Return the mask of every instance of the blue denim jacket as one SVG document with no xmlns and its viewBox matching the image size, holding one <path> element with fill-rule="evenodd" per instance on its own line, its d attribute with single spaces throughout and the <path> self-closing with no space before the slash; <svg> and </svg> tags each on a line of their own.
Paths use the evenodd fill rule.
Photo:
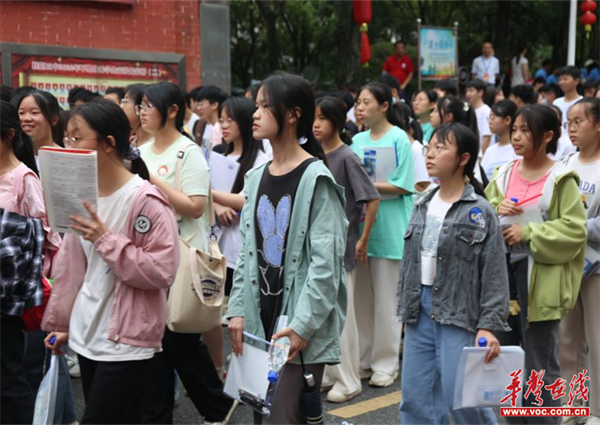
<svg viewBox="0 0 600 425">
<path fill-rule="evenodd" d="M 480 329 L 503 331 L 511 330 L 507 323 L 509 300 L 509 284 L 503 237 L 497 214 L 489 203 L 482 197 L 475 193 L 473 186 L 468 183 L 460 200 L 454 203 L 447 213 L 439 236 L 437 258 L 437 273 L 433 284 L 431 318 L 441 324 L 457 326 L 474 333 Z M 440 188 L 436 188 L 416 203 L 405 236 L 405 248 L 398 291 L 398 315 L 404 323 L 416 323 L 419 315 L 422 285 L 421 280 L 421 244 L 429 202 Z"/>
</svg>

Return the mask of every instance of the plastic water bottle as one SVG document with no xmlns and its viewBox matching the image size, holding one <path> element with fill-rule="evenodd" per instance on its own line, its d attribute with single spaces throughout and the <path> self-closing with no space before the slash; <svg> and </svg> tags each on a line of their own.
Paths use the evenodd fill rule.
<svg viewBox="0 0 600 425">
<path fill-rule="evenodd" d="M 278 381 L 280 373 L 287 361 L 290 348 L 290 341 L 288 337 L 283 337 L 276 340 L 272 339 L 268 351 L 268 362 L 269 366 L 268 381 L 274 383 Z M 275 328 L 275 334 L 288 326 L 288 316 L 283 315 L 278 318 Z"/>
<path fill-rule="evenodd" d="M 487 347 L 487 343 L 488 343 L 487 339 L 484 337 L 480 337 L 477 342 L 479 347 Z"/>
</svg>

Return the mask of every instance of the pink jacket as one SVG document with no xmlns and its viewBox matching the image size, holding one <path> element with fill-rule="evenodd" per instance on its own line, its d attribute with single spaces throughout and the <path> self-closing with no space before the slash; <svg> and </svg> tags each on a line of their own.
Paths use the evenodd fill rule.
<svg viewBox="0 0 600 425">
<path fill-rule="evenodd" d="M 132 202 L 125 234 L 120 234 L 109 231 L 97 240 L 94 245 L 97 251 L 116 276 L 115 295 L 109 326 L 108 340 L 144 347 L 160 347 L 166 324 L 167 290 L 174 280 L 179 262 L 178 228 L 174 212 L 163 192 L 146 181 Z M 50 300 L 43 317 L 42 330 L 68 332 L 71 313 L 76 299 L 83 284 L 87 266 L 87 261 L 78 235 L 67 234 L 53 265 L 55 282 Z"/>
</svg>

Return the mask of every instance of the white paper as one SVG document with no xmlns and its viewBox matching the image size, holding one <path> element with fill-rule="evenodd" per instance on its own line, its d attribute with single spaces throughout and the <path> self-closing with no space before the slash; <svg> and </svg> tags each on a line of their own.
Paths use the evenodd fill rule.
<svg viewBox="0 0 600 425">
<path fill-rule="evenodd" d="M 524 226 L 530 223 L 542 223 L 545 221 L 541 210 L 537 204 L 530 204 L 522 207 L 524 213 L 513 216 L 500 216 L 499 220 L 503 230 L 515 224 Z M 528 257 L 530 253 L 529 247 L 521 242 L 520 244 L 510 247 L 511 259 L 510 258 L 511 263 L 518 262 Z"/>
<path fill-rule="evenodd" d="M 485 357 L 488 352 L 489 347 L 464 347 L 457 370 L 453 409 L 469 407 L 500 406 L 500 401 L 511 392 L 505 388 L 512 382 L 511 373 L 521 370 L 520 381 L 522 389 L 524 385 L 524 351 L 519 346 L 503 346 L 501 350 L 501 354 L 490 363 L 485 363 Z M 518 395 L 516 402 L 518 407 L 522 405 L 522 390 Z M 510 399 L 501 405 L 511 406 Z"/>
<path fill-rule="evenodd" d="M 390 180 L 398 166 L 396 150 L 394 147 L 364 147 L 364 157 L 363 162 L 365 170 L 373 182 L 386 182 Z M 398 195 L 390 194 L 381 194 L 381 200 L 398 198 Z"/>
<path fill-rule="evenodd" d="M 98 188 L 97 167 L 97 151 L 78 149 L 66 149 L 42 147 L 39 151 L 40 170 L 48 218 L 51 228 L 59 232 L 76 233 L 70 226 L 75 223 L 70 219 L 70 215 L 77 215 L 88 218 L 89 214 L 83 204 L 84 200 L 90 203 L 94 209 L 97 209 Z"/>
<path fill-rule="evenodd" d="M 230 193 L 233 187 L 240 165 L 238 162 L 225 156 L 215 152 L 212 152 L 209 157 L 208 162 L 210 170 L 210 181 L 211 189 L 220 191 Z"/>
<path fill-rule="evenodd" d="M 268 355 L 267 351 L 262 350 L 246 343 L 243 343 L 243 354 L 240 356 L 232 355 L 224 389 L 225 394 L 241 402 L 238 389 L 242 389 L 259 398 L 265 400 L 269 384 L 268 377 Z"/>
</svg>

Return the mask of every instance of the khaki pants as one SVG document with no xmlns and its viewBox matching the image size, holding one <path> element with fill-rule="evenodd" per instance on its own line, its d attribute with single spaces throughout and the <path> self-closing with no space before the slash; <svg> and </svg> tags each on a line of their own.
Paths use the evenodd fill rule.
<svg viewBox="0 0 600 425">
<path fill-rule="evenodd" d="M 393 376 L 399 371 L 399 356 L 402 324 L 397 318 L 397 288 L 401 265 L 400 260 L 393 260 L 377 258 L 369 258 L 367 267 L 359 266 L 357 273 L 355 296 L 355 306 L 360 345 L 360 369 L 383 373 Z"/>
<path fill-rule="evenodd" d="M 346 271 L 347 299 L 347 303 L 346 322 L 341 337 L 341 353 L 342 357 L 341 364 L 333 366 L 326 366 L 323 380 L 324 384 L 333 385 L 335 390 L 347 395 L 355 392 L 361 389 L 361 383 L 359 375 L 359 337 L 356 319 L 354 301 L 354 296 L 356 277 L 356 270 Z"/>
<path fill-rule="evenodd" d="M 562 321 L 559 328 L 559 359 L 562 371 L 561 375 L 566 381 L 567 397 L 563 399 L 564 404 L 568 403 L 568 385 L 575 374 L 579 373 L 587 368 L 589 379 L 589 399 L 590 415 L 600 416 L 600 305 L 600 275 L 595 274 L 582 284 L 578 298 L 574 308 Z"/>
</svg>

